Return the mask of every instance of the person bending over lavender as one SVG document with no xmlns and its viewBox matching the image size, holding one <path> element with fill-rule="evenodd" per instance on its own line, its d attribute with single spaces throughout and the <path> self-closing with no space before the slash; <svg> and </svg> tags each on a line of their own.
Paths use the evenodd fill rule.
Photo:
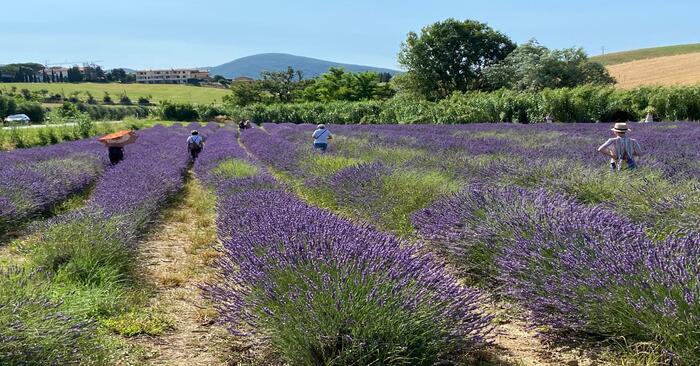
<svg viewBox="0 0 700 366">
<path fill-rule="evenodd" d="M 619 170 L 623 169 L 623 163 L 626 163 L 627 169 L 635 169 L 637 165 L 634 158 L 644 155 L 640 145 L 637 140 L 627 137 L 626 133 L 630 131 L 626 123 L 616 123 L 612 129 L 611 129 L 616 136 L 616 137 L 608 139 L 605 143 L 598 148 L 598 152 L 611 158 L 610 164 L 611 170 Z"/>
<path fill-rule="evenodd" d="M 331 134 L 324 124 L 318 124 L 317 129 L 313 132 L 312 136 L 314 140 L 314 148 L 319 150 L 322 152 L 326 152 L 328 145 L 328 140 L 333 138 Z"/>
</svg>

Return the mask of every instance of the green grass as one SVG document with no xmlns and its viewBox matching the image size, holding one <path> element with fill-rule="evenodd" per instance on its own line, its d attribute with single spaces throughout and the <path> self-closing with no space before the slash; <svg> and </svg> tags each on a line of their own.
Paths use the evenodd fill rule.
<svg viewBox="0 0 700 366">
<path fill-rule="evenodd" d="M 323 177 L 329 176 L 343 169 L 357 165 L 361 163 L 361 160 L 347 157 L 327 154 L 310 154 L 302 164 L 313 174 L 316 176 Z"/>
<path fill-rule="evenodd" d="M 700 52 L 700 43 L 695 44 L 690 44 L 659 47 L 634 50 L 610 53 L 603 56 L 597 56 L 591 57 L 592 60 L 600 62 L 606 65 L 613 65 L 638 60 L 669 56 Z"/>
<path fill-rule="evenodd" d="M 223 178 L 244 178 L 254 176 L 258 174 L 258 168 L 240 159 L 226 159 L 217 166 L 216 168 L 212 169 L 212 173 L 217 175 Z"/>
<path fill-rule="evenodd" d="M 173 321 L 160 312 L 149 309 L 140 309 L 121 314 L 113 318 L 105 319 L 102 323 L 106 328 L 124 337 L 131 337 L 139 335 L 143 335 L 156 336 L 161 335 L 166 331 L 172 329 L 173 325 Z"/>
<path fill-rule="evenodd" d="M 81 92 L 80 99 L 88 99 L 84 92 L 90 92 L 100 102 L 106 90 L 111 96 L 114 102 L 118 103 L 119 95 L 125 92 L 135 104 L 139 97 L 152 96 L 151 102 L 156 103 L 167 100 L 175 102 L 184 102 L 201 104 L 220 103 L 223 96 L 230 94 L 229 89 L 222 89 L 184 85 L 132 84 L 108 83 L 0 83 L 0 90 L 4 89 L 9 90 L 16 86 L 17 90 L 26 89 L 31 91 L 48 90 L 51 94 L 62 93 L 68 96 L 75 92 Z"/>
<path fill-rule="evenodd" d="M 382 213 L 382 226 L 400 235 L 411 235 L 414 231 L 411 219 L 411 214 L 426 207 L 437 199 L 447 194 L 457 192 L 460 188 L 459 182 L 452 177 L 438 171 L 427 171 L 408 170 L 396 172 L 384 179 L 382 190 L 382 198 L 378 206 L 386 208 Z"/>
</svg>

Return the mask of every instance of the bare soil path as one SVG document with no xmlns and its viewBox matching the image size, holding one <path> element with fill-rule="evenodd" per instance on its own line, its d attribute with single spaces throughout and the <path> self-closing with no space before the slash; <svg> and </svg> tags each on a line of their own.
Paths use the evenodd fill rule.
<svg viewBox="0 0 700 366">
<path fill-rule="evenodd" d="M 158 336 L 135 336 L 128 342 L 142 350 L 144 365 L 226 365 L 231 350 L 229 333 L 213 323 L 216 312 L 202 297 L 199 286 L 215 273 L 211 265 L 216 256 L 215 200 L 212 194 L 203 189 L 196 179 L 189 177 L 180 200 L 164 214 L 163 222 L 149 239 L 139 246 L 139 269 L 146 283 L 152 287 L 154 295 L 149 301 L 148 308 L 161 314 L 170 321 L 170 329 Z"/>
<path fill-rule="evenodd" d="M 595 365 L 594 360 L 582 350 L 575 348 L 568 348 L 545 343 L 519 314 L 511 309 L 506 309 L 507 304 L 493 304 L 489 311 L 497 315 L 497 325 L 494 331 L 493 345 L 486 350 L 484 364 L 491 366 L 508 366 L 512 365 L 523 366 L 553 366 L 557 365 L 574 366 L 588 366 Z"/>
</svg>

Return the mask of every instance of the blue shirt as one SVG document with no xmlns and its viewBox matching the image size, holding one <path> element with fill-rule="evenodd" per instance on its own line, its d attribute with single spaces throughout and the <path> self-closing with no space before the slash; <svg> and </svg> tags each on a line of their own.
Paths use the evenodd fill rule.
<svg viewBox="0 0 700 366">
<path fill-rule="evenodd" d="M 192 135 L 188 137 L 187 142 L 189 146 L 190 143 L 194 143 L 196 144 L 200 147 L 202 146 L 203 140 L 201 136 L 199 135 Z"/>
<path fill-rule="evenodd" d="M 325 129 L 317 129 L 313 132 L 312 136 L 314 139 L 314 144 L 320 143 L 324 144 L 328 144 L 328 140 L 331 135 L 328 129 L 323 128 Z"/>
</svg>

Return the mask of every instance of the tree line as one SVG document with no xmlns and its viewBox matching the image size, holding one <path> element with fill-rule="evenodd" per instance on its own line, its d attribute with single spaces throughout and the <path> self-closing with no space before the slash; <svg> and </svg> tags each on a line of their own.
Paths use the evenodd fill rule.
<svg viewBox="0 0 700 366">
<path fill-rule="evenodd" d="M 448 98 L 455 93 L 479 91 L 485 92 L 503 89 L 519 91 L 537 92 L 545 89 L 571 88 L 583 85 L 610 85 L 616 83 L 602 64 L 592 61 L 581 48 L 549 49 L 533 39 L 519 46 L 507 36 L 478 21 L 448 19 L 423 28 L 420 33 L 410 32 L 401 46 L 397 61 L 407 72 L 394 76 L 369 72 L 353 73 L 337 68 L 332 68 L 326 73 L 314 79 L 305 79 L 302 73 L 290 67 L 285 71 L 263 72 L 259 80 L 235 82 L 231 84 L 232 93 L 225 101 L 234 106 L 246 106 L 254 104 L 300 103 L 313 102 L 387 100 L 396 96 L 409 95 L 415 99 L 435 102 Z"/>
<path fill-rule="evenodd" d="M 96 82 L 101 83 L 112 82 L 131 83 L 136 81 L 136 75 L 128 73 L 122 68 L 116 68 L 105 72 L 99 65 L 86 65 L 82 68 L 76 65 L 69 67 L 65 73 L 51 68 L 47 68 L 43 65 L 35 63 L 15 63 L 6 65 L 0 66 L 0 82 L 17 82 L 36 83 L 40 82 L 57 83 L 61 83 L 68 82 L 72 83 L 87 82 Z"/>
<path fill-rule="evenodd" d="M 316 78 L 310 79 L 304 78 L 303 72 L 290 67 L 283 71 L 262 71 L 260 80 L 253 80 L 235 81 L 231 83 L 232 94 L 224 98 L 224 102 L 239 106 L 243 106 L 258 103 L 266 104 L 303 102 L 316 101 L 323 102 L 339 100 L 353 101 L 386 99 L 392 97 L 395 93 L 388 83 L 392 75 L 387 73 L 379 74 L 372 72 L 351 73 L 341 68 L 330 68 L 328 72 Z"/>
</svg>

